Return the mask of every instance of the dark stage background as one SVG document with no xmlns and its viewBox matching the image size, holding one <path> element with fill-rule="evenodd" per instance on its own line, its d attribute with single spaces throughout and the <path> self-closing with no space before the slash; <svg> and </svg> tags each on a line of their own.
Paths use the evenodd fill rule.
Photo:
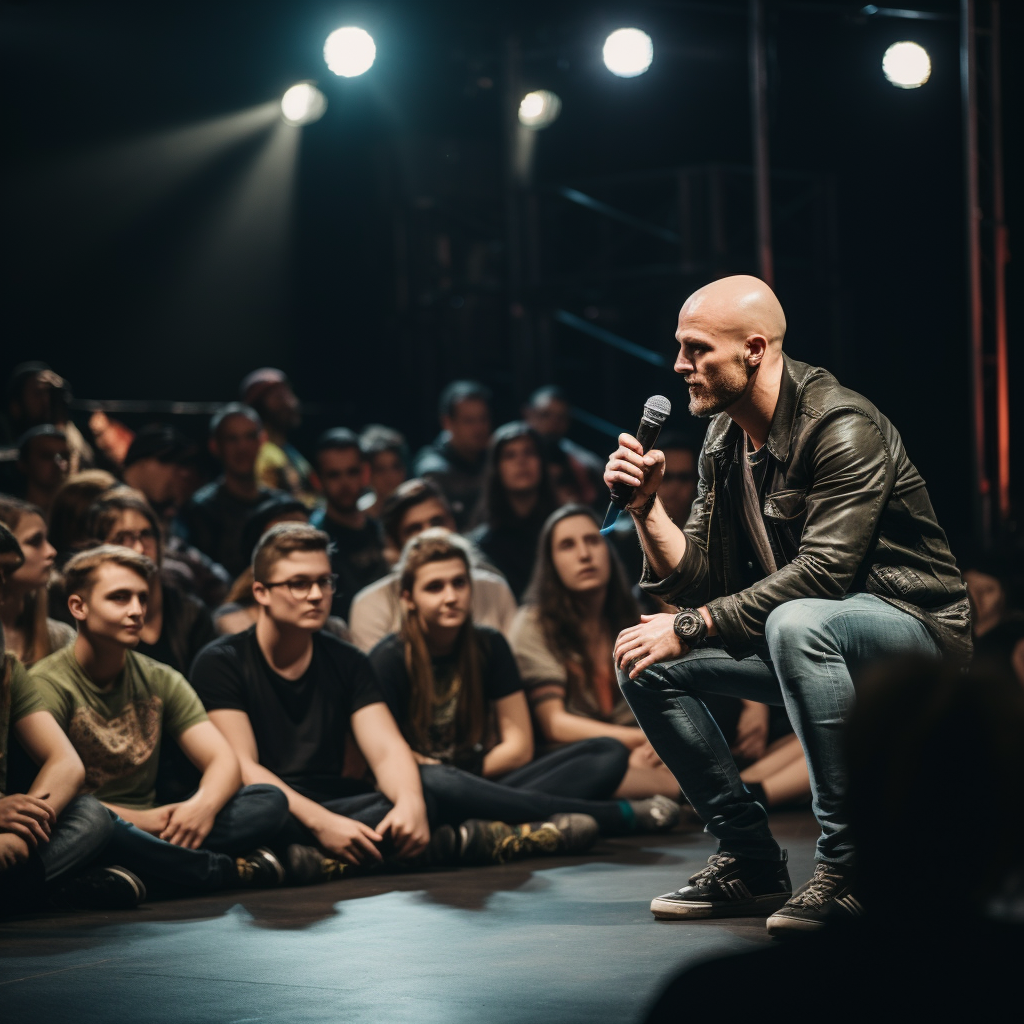
<svg viewBox="0 0 1024 1024">
<path fill-rule="evenodd" d="M 23 359 L 44 359 L 70 379 L 80 399 L 233 399 L 242 374 L 259 365 L 280 365 L 320 413 L 307 417 L 300 443 L 331 424 L 393 423 L 417 446 L 434 436 L 436 393 L 453 376 L 480 377 L 495 389 L 498 422 L 513 417 L 527 390 L 541 383 L 562 383 L 580 409 L 632 429 L 644 396 L 661 390 L 680 403 L 675 425 L 685 422 L 682 390 L 670 373 L 634 359 L 559 321 L 559 309 L 670 357 L 675 313 L 688 292 L 720 273 L 755 272 L 745 4 L 592 3 L 171 3 L 0 3 L 6 150 L 2 376 Z M 769 4 L 769 77 L 777 290 L 789 317 L 788 352 L 829 367 L 893 418 L 930 488 L 942 522 L 958 544 L 970 530 L 968 346 L 957 23 L 854 17 L 856 4 Z M 560 120 L 537 136 L 529 188 L 510 189 L 504 114 L 513 91 L 552 88 L 564 101 Z M 1006 200 L 1011 231 L 1021 209 L 1021 4 L 1003 4 Z M 335 79 L 322 63 L 323 38 L 344 23 L 364 26 L 377 40 L 378 61 L 361 79 Z M 639 79 L 614 79 L 600 62 L 606 32 L 626 24 L 643 28 L 654 38 L 655 64 Z M 932 55 L 932 78 L 922 89 L 896 90 L 881 76 L 881 54 L 900 38 L 920 42 Z M 281 125 L 273 110 L 285 87 L 315 78 L 330 100 L 325 118 L 300 130 Z M 564 200 L 557 187 L 575 188 L 680 236 L 675 242 L 637 232 Z M 1019 365 L 1020 261 L 1009 267 L 1011 382 Z M 597 430 L 580 424 L 577 439 L 602 452 L 611 442 Z M 1015 403 L 1013 458 L 1018 481 L 1024 435 Z M 913 5 L 955 15 L 954 0 Z M 204 421 L 185 417 L 182 428 L 200 437 Z"/>
</svg>

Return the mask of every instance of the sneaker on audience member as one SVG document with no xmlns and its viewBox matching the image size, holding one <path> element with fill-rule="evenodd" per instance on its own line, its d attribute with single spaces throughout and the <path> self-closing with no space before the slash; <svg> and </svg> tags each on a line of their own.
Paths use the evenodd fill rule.
<svg viewBox="0 0 1024 1024">
<path fill-rule="evenodd" d="M 634 813 L 635 828 L 636 832 L 665 832 L 670 830 L 678 823 L 680 816 L 680 807 L 678 803 L 670 798 L 662 795 L 656 795 L 650 798 L 628 801 Z"/>
<path fill-rule="evenodd" d="M 459 829 L 461 841 L 460 862 L 464 864 L 501 864 L 528 857 L 581 852 L 596 840 L 598 832 L 597 823 L 587 815 L 565 814 L 556 816 L 565 828 L 565 833 L 553 821 L 529 823 L 513 826 L 502 822 L 471 819 L 463 823 Z"/>
<path fill-rule="evenodd" d="M 87 910 L 132 909 L 146 899 L 146 888 L 141 879 L 127 868 L 116 866 L 95 867 L 65 881 L 60 882 L 49 892 L 48 901 L 53 908 L 63 910 Z"/>
<path fill-rule="evenodd" d="M 705 867 L 690 877 L 685 887 L 652 900 L 651 911 L 659 920 L 684 920 L 713 917 L 755 916 L 780 910 L 793 895 L 785 850 L 782 860 L 772 861 L 738 857 L 726 854 L 713 854 Z"/>
<path fill-rule="evenodd" d="M 297 885 L 305 885 L 321 883 L 342 878 L 349 865 L 326 855 L 315 847 L 296 844 L 288 845 L 286 852 L 287 881 Z"/>
<path fill-rule="evenodd" d="M 855 920 L 863 916 L 864 908 L 853 894 L 849 878 L 849 870 L 837 865 L 819 861 L 810 880 L 799 888 L 782 908 L 770 916 L 766 922 L 769 933 L 773 935 L 782 935 L 819 930 L 830 922 Z"/>
<path fill-rule="evenodd" d="M 252 888 L 274 887 L 283 883 L 285 879 L 285 869 L 271 850 L 265 847 L 261 847 L 241 857 L 235 858 L 238 881 L 241 886 Z"/>
</svg>

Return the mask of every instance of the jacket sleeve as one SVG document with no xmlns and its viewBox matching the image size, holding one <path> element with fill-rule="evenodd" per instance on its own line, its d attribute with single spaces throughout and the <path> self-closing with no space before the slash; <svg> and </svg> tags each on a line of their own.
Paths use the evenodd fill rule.
<svg viewBox="0 0 1024 1024">
<path fill-rule="evenodd" d="M 639 585 L 643 590 L 679 607 L 695 607 L 705 604 L 708 598 L 710 579 L 707 550 L 710 522 L 715 500 L 713 458 L 701 455 L 698 472 L 698 493 L 683 531 L 687 541 L 682 559 L 673 571 L 662 580 L 655 579 L 645 554 L 643 571 Z"/>
<path fill-rule="evenodd" d="M 891 494 L 895 478 L 895 464 L 882 431 L 869 417 L 855 410 L 841 410 L 826 419 L 811 438 L 804 456 L 809 462 L 810 487 L 806 495 L 806 518 L 797 555 L 790 563 L 745 590 L 709 601 L 708 608 L 726 649 L 737 658 L 746 655 L 754 643 L 763 638 L 768 614 L 786 601 L 801 598 L 837 599 L 847 593 L 878 530 L 880 516 Z"/>
</svg>

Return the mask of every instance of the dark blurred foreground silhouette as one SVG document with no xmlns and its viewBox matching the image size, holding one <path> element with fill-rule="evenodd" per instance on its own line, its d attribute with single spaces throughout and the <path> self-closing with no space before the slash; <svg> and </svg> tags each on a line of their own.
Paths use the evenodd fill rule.
<svg viewBox="0 0 1024 1024">
<path fill-rule="evenodd" d="M 647 1024 L 735 1014 L 742 1003 L 752 1013 L 823 1014 L 831 1020 L 887 1019 L 906 1014 L 918 1020 L 954 1018 L 1017 1004 L 1024 937 L 1024 690 L 1010 674 L 987 668 L 964 673 L 931 660 L 914 659 L 874 669 L 858 686 L 858 702 L 847 729 L 848 811 L 858 850 L 858 894 L 867 912 L 862 921 L 775 943 L 769 948 L 713 960 L 685 970 L 668 985 L 647 1015 Z"/>
</svg>

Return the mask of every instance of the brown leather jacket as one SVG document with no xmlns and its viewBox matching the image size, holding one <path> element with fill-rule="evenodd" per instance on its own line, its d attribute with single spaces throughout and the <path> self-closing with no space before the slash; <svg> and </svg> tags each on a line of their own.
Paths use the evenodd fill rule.
<svg viewBox="0 0 1024 1024">
<path fill-rule="evenodd" d="M 655 580 L 645 564 L 641 587 L 681 608 L 707 605 L 726 650 L 739 659 L 761 645 L 769 612 L 786 601 L 804 597 L 837 598 L 848 593 L 870 592 L 915 616 L 927 626 L 943 653 L 965 661 L 971 654 L 970 614 L 966 591 L 945 536 L 936 519 L 924 481 L 907 456 L 898 431 L 866 398 L 840 385 L 830 372 L 784 357 L 785 367 L 767 446 L 770 456 L 763 511 L 778 571 L 748 586 L 741 567 L 743 431 L 724 413 L 712 418 L 700 457 L 698 495 L 684 530 L 688 543 L 678 567 L 664 580 Z"/>
</svg>

